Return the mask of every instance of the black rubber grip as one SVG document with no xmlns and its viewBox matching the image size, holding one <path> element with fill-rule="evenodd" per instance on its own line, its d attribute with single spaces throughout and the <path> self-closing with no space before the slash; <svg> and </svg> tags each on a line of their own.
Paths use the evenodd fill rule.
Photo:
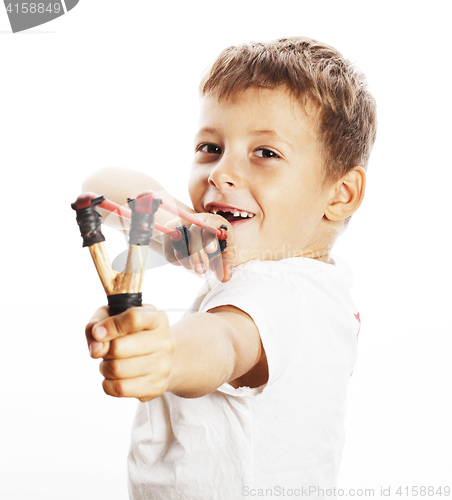
<svg viewBox="0 0 452 500">
<path fill-rule="evenodd" d="M 137 307 L 142 305 L 142 293 L 125 293 L 123 294 L 119 294 L 111 295 L 107 296 L 110 316 L 113 316 L 121 313 L 125 311 L 131 307 Z"/>
<path fill-rule="evenodd" d="M 102 218 L 96 207 L 98 205 L 104 200 L 104 196 L 100 196 L 91 200 L 91 205 L 88 207 L 76 209 L 76 203 L 71 204 L 71 206 L 76 212 L 76 218 L 83 240 L 83 247 L 88 247 L 96 243 L 105 241 L 105 238 L 101 230 Z"/>
<path fill-rule="evenodd" d="M 178 225 L 175 229 L 183 234 L 182 235 L 181 240 L 177 241 L 172 240 L 172 244 L 173 248 L 181 254 L 183 258 L 189 258 L 189 230 L 187 226 L 183 225 Z"/>
<path fill-rule="evenodd" d="M 182 238 L 178 241 L 172 240 L 172 244 L 173 248 L 181 254 L 185 258 L 189 258 L 189 245 L 190 233 L 188 228 L 184 225 L 176 226 L 176 230 L 182 233 Z M 209 259 L 210 260 L 216 257 L 220 254 L 223 253 L 227 245 L 227 239 L 223 240 L 218 240 L 218 246 L 216 251 L 212 253 L 208 253 L 206 252 Z M 221 225 L 220 228 L 227 231 L 227 225 Z"/>
<path fill-rule="evenodd" d="M 155 214 L 161 202 L 160 198 L 155 197 L 152 201 L 152 213 L 140 213 L 135 210 L 135 199 L 128 199 L 128 203 L 132 213 L 129 235 L 129 244 L 134 245 L 140 245 L 145 246 L 150 244 L 153 233 Z"/>
<path fill-rule="evenodd" d="M 222 253 L 223 253 L 226 248 L 227 244 L 227 240 L 226 239 L 222 240 L 218 239 L 218 246 L 216 251 L 212 253 L 207 253 L 209 260 L 210 260 L 216 257 Z M 222 225 L 221 224 L 220 229 L 224 229 L 226 232 L 228 228 L 226 225 Z"/>
</svg>

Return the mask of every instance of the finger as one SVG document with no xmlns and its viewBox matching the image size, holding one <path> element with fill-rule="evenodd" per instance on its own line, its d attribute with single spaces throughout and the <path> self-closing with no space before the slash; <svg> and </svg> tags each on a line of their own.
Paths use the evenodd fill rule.
<svg viewBox="0 0 452 500">
<path fill-rule="evenodd" d="M 144 330 L 110 341 L 110 348 L 108 352 L 104 357 L 104 360 L 117 359 L 123 359 L 146 355 L 154 353 L 158 351 L 169 353 L 174 346 L 174 342 L 171 337 L 166 336 L 168 323 L 161 322 L 158 326 L 151 330 Z"/>
<path fill-rule="evenodd" d="M 172 240 L 170 236 L 165 234 L 162 239 L 163 245 L 163 251 L 165 259 L 170 263 L 176 266 L 180 266 L 181 265 L 175 255 L 175 251 L 172 245 Z"/>
<path fill-rule="evenodd" d="M 177 266 L 184 265 L 181 261 L 184 258 L 173 248 L 171 236 L 165 234 L 163 237 L 163 249 L 164 255 L 167 261 Z M 189 222 L 183 219 L 179 218 L 175 218 L 166 223 L 165 226 L 169 229 L 174 230 L 178 226 L 183 225 L 190 226 Z M 191 269 L 191 267 L 188 268 Z"/>
<path fill-rule="evenodd" d="M 202 244 L 203 248 L 207 254 L 214 254 L 217 250 L 219 246 L 218 238 L 214 235 L 207 231 L 203 231 L 202 236 Z"/>
<path fill-rule="evenodd" d="M 95 340 L 101 342 L 110 341 L 127 335 L 133 333 L 144 330 L 151 330 L 163 321 L 167 319 L 165 313 L 156 310 L 155 306 L 146 305 L 139 307 L 133 307 L 120 314 L 109 317 L 95 324 L 92 329 L 92 335 Z"/>
<path fill-rule="evenodd" d="M 148 375 L 152 372 L 169 374 L 171 370 L 171 363 L 165 353 L 159 351 L 147 355 L 121 359 L 122 358 L 108 359 L 104 359 L 99 366 L 99 370 L 104 377 L 111 380 L 120 379 L 134 378 Z"/>
<path fill-rule="evenodd" d="M 91 357 L 96 358 L 100 358 L 108 352 L 109 348 L 109 342 L 97 342 L 94 338 L 92 334 L 92 330 L 95 325 L 104 319 L 109 317 L 108 306 L 104 306 L 96 310 L 89 322 L 85 328 L 85 334 L 89 350 Z"/>
<path fill-rule="evenodd" d="M 216 276 L 219 281 L 226 282 L 230 280 L 232 276 L 232 270 L 235 264 L 235 249 L 234 245 L 235 239 L 232 225 L 224 218 L 215 214 L 211 214 L 206 220 L 207 223 L 216 227 L 220 227 L 224 224 L 227 228 L 227 241 L 226 246 L 222 253 L 214 257 L 210 257 L 210 268 L 215 272 Z M 219 241 L 215 236 L 212 241 L 209 241 L 213 235 L 210 235 L 206 232 L 204 243 L 205 250 L 209 253 L 215 254 L 218 248 Z"/>
<path fill-rule="evenodd" d="M 102 306 L 96 310 L 92 317 L 89 321 L 85 328 L 85 333 L 87 340 L 92 340 L 92 329 L 95 324 L 103 320 L 108 317 L 109 317 L 108 306 Z"/>
<path fill-rule="evenodd" d="M 232 248 L 226 253 L 220 254 L 210 261 L 210 267 L 214 272 L 218 280 L 222 282 L 226 282 L 230 280 L 232 276 L 232 271 L 234 267 L 234 260 L 230 260 L 230 256 L 235 254 Z"/>
<path fill-rule="evenodd" d="M 168 378 L 157 377 L 151 374 L 143 377 L 128 379 L 115 380 L 105 379 L 102 384 L 104 392 L 108 395 L 115 397 L 131 397 L 140 399 L 143 402 L 149 401 L 163 394 L 168 386 Z"/>
<path fill-rule="evenodd" d="M 221 277 L 217 277 L 221 282 L 225 282 L 229 281 L 232 277 L 232 274 L 233 266 L 229 264 L 229 262 L 224 260 L 223 263 L 221 273 Z"/>
<path fill-rule="evenodd" d="M 232 275 L 230 268 L 227 264 L 227 262 L 221 254 L 211 260 L 211 268 L 219 281 L 224 282 L 228 281 Z"/>
<path fill-rule="evenodd" d="M 226 232 L 227 236 L 226 245 L 222 253 L 222 255 L 228 259 L 232 263 L 235 259 L 234 246 L 235 240 L 234 231 L 232 226 L 229 221 L 218 215 L 214 214 L 210 214 L 206 219 L 206 223 L 218 228 L 222 226 L 226 226 L 227 230 Z M 212 253 L 211 250 L 205 249 L 210 253 Z M 218 240 L 216 240 L 218 246 Z"/>
<path fill-rule="evenodd" d="M 179 265 L 189 270 L 192 270 L 192 266 L 190 262 L 189 258 L 184 258 L 182 254 L 180 252 L 173 250 L 176 257 L 179 263 Z"/>
<path fill-rule="evenodd" d="M 234 243 L 235 243 L 235 238 L 234 231 L 232 226 L 227 220 L 220 217 L 222 220 L 222 225 L 226 225 L 227 229 L 227 240 L 226 247 L 222 253 L 218 256 L 213 259 L 215 262 L 214 270 L 217 277 L 221 282 L 226 282 L 230 280 L 232 276 L 232 271 L 235 266 L 236 259 L 236 255 Z"/>
<path fill-rule="evenodd" d="M 206 253 L 203 249 L 203 238 L 202 236 L 203 230 L 200 226 L 192 225 L 190 228 L 190 262 L 193 269 L 199 274 L 204 274 L 209 266 L 209 260 Z"/>
<path fill-rule="evenodd" d="M 90 355 L 92 358 L 97 359 L 102 358 L 108 354 L 110 347 L 110 342 L 99 342 L 92 340 L 94 341 L 92 341 L 88 343 Z"/>
<path fill-rule="evenodd" d="M 167 261 L 177 266 L 181 266 L 189 270 L 193 269 L 188 259 L 184 258 L 182 254 L 173 247 L 171 236 L 165 235 L 163 242 L 164 255 Z"/>
</svg>

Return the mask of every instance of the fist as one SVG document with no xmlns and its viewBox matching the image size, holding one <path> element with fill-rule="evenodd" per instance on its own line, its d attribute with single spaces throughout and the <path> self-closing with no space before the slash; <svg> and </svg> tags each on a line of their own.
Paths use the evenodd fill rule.
<svg viewBox="0 0 452 500">
<path fill-rule="evenodd" d="M 204 274 L 207 269 L 213 270 L 220 281 L 226 282 L 231 278 L 235 260 L 234 245 L 234 235 L 232 225 L 225 219 L 219 215 L 208 213 L 195 214 L 201 220 L 214 227 L 219 228 L 223 225 L 227 227 L 227 234 L 228 236 L 224 252 L 218 255 L 214 259 L 209 259 L 209 254 L 213 254 L 217 251 L 219 244 L 218 239 L 208 231 L 199 226 L 182 219 L 173 219 L 166 224 L 166 227 L 173 229 L 182 224 L 189 228 L 189 257 L 185 258 L 177 251 L 173 248 L 170 236 L 164 235 L 163 239 L 163 245 L 165 258 L 170 262 L 176 265 L 180 265 L 199 274 Z"/>
<path fill-rule="evenodd" d="M 85 331 L 90 353 L 93 358 L 104 358 L 100 365 L 100 371 L 104 378 L 103 389 L 106 394 L 116 397 L 134 397 L 143 402 L 149 401 L 163 394 L 168 386 L 175 346 L 166 314 L 149 305 L 131 308 L 116 316 L 109 316 L 107 306 L 98 309 L 86 327 Z"/>
</svg>

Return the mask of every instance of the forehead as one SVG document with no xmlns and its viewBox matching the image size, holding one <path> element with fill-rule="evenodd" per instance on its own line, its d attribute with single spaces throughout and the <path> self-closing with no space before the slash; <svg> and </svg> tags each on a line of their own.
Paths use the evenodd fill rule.
<svg viewBox="0 0 452 500">
<path fill-rule="evenodd" d="M 220 98 L 212 92 L 201 97 L 200 125 L 204 127 L 220 127 L 225 128 L 228 123 L 240 128 L 258 128 L 255 130 L 273 130 L 279 135 L 283 134 L 288 139 L 290 138 L 295 141 L 300 139 L 300 133 L 306 139 L 315 140 L 317 119 L 317 109 L 309 100 L 303 103 L 284 88 L 270 89 L 252 87 L 239 94 Z"/>
</svg>

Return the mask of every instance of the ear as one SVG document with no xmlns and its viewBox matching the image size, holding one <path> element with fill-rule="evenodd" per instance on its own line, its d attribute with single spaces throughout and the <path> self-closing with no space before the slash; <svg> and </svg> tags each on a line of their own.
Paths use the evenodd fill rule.
<svg viewBox="0 0 452 500">
<path fill-rule="evenodd" d="M 351 216 L 360 206 L 364 196 L 366 181 L 366 175 L 363 169 L 359 165 L 347 173 L 345 176 L 334 183 L 331 189 L 331 197 L 328 202 L 324 213 L 325 217 L 333 221 L 343 220 Z"/>
</svg>

